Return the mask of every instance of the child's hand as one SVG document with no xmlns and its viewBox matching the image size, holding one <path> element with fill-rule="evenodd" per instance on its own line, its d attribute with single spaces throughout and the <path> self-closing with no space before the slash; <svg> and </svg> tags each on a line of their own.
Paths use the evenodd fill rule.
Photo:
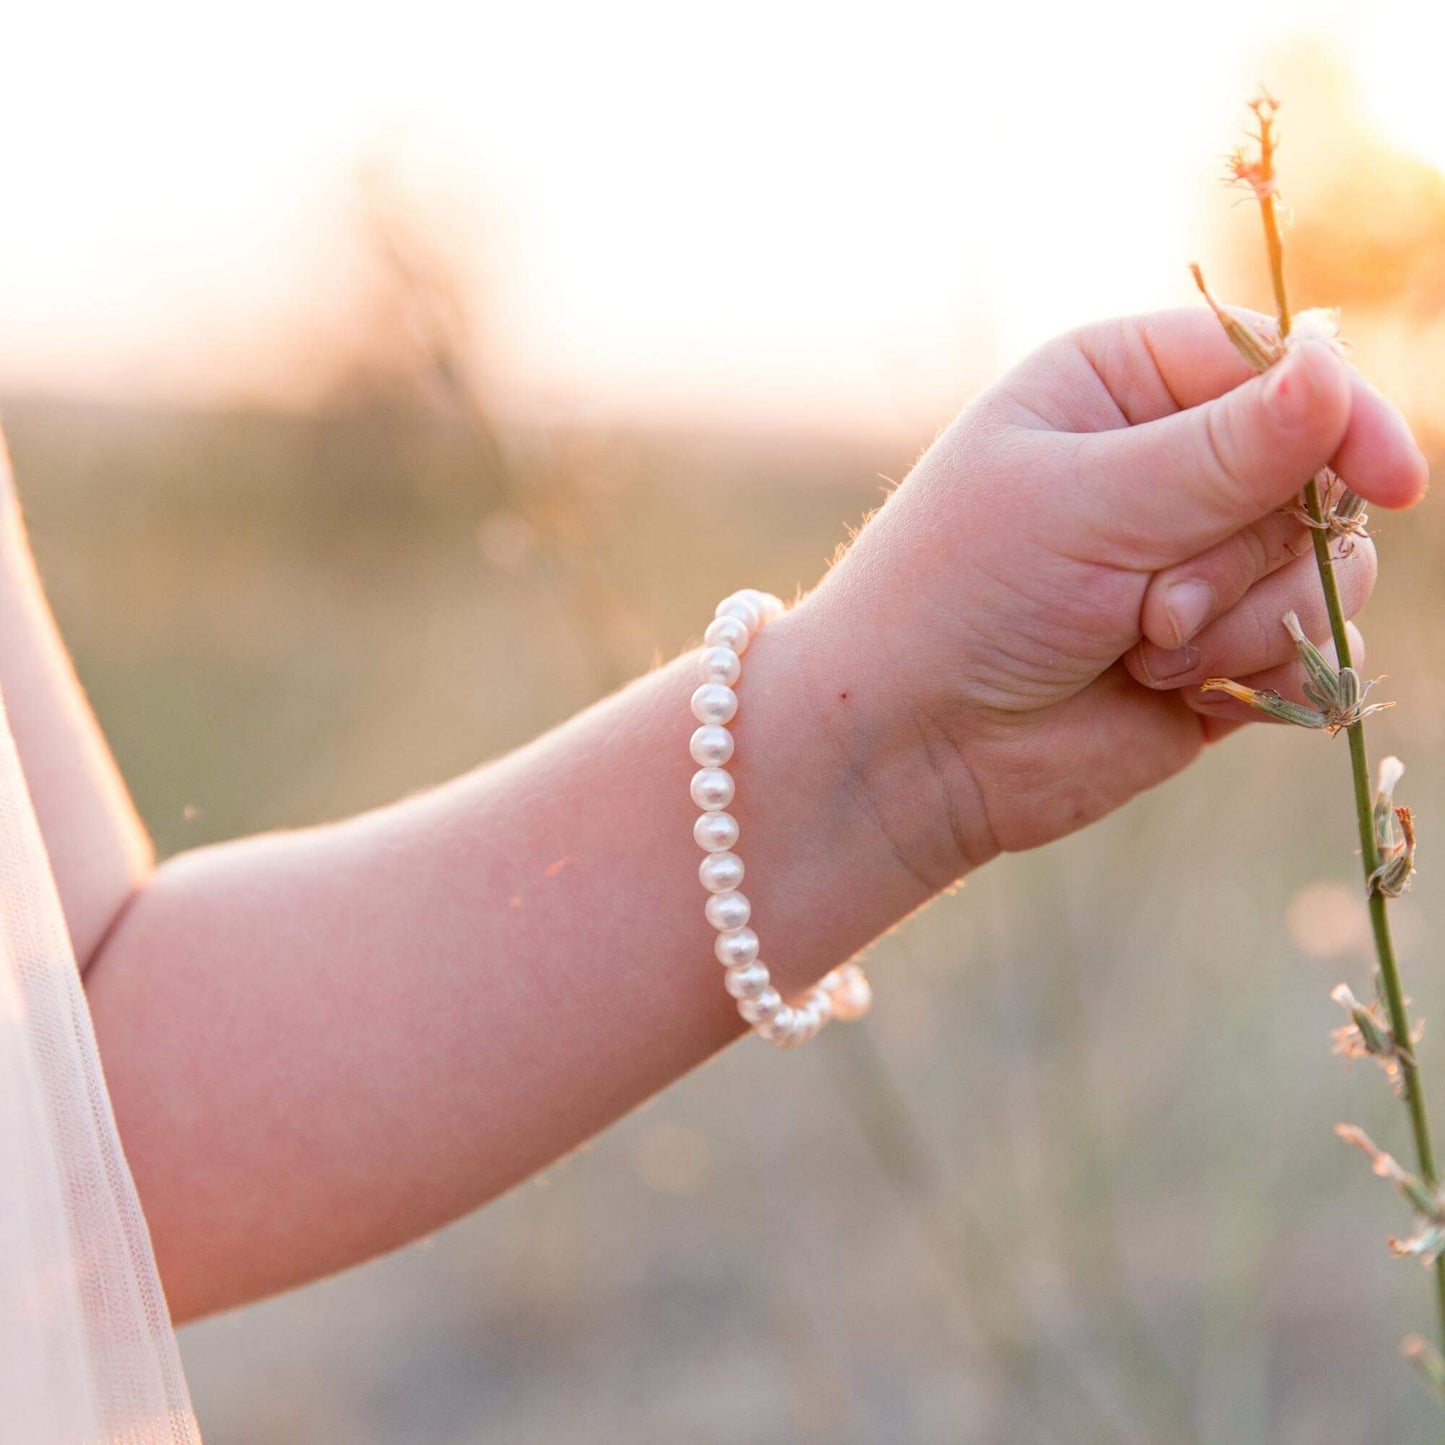
<svg viewBox="0 0 1445 1445">
<path fill-rule="evenodd" d="M 1314 641 L 1328 638 L 1328 623 L 1306 528 L 1280 511 L 1319 468 L 1331 463 L 1372 504 L 1410 506 L 1425 491 L 1428 469 L 1401 416 L 1324 344 L 1307 342 L 1267 375 L 1253 378 L 1209 312 L 1201 308 L 1101 324 L 1048 343 L 968 408 L 927 453 L 803 609 L 815 608 L 851 640 L 848 662 L 813 683 L 831 738 L 849 754 L 881 824 L 916 871 L 936 883 L 1001 851 L 1033 847 L 1085 825 L 1183 767 L 1249 713 L 1198 688 L 1204 678 L 1221 674 L 1297 696 L 1299 680 L 1282 614 L 1293 609 Z M 1364 539 L 1335 563 L 1347 614 L 1364 604 L 1376 575 L 1373 546 Z M 919 800 L 946 823 L 955 849 L 920 843 Z"/>
</svg>

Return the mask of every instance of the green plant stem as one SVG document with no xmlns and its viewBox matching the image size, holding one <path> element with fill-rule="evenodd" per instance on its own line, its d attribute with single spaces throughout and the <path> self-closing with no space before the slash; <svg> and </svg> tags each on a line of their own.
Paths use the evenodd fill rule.
<svg viewBox="0 0 1445 1445">
<path fill-rule="evenodd" d="M 1402 1093 L 1408 1111 L 1419 1175 L 1434 1189 L 1438 1182 L 1424 1094 L 1412 1048 L 1410 1023 L 1389 923 L 1386 897 L 1369 882 L 1380 863 L 1375 832 L 1369 762 L 1363 723 L 1357 720 L 1347 730 L 1361 856 L 1380 981 L 1398 1053 Z M 1258 195 L 1281 338 L 1288 338 L 1292 320 L 1287 291 L 1282 236 L 1278 218 L 1274 160 L 1275 138 L 1272 108 L 1255 110 L 1260 122 L 1260 175 L 1263 183 Z M 1340 669 L 1353 666 L 1344 613 L 1331 557 L 1318 476 L 1304 488 L 1304 505 L 1314 525 L 1311 529 L 1313 548 Z M 1441 1343 L 1445 1346 L 1445 1258 L 1435 1264 L 1436 1299 Z"/>
<path fill-rule="evenodd" d="M 1411 1029 L 1389 922 L 1386 897 L 1377 889 L 1369 887 L 1368 906 L 1383 992 L 1392 1031 L 1402 1050 L 1398 1057 L 1403 1095 L 1409 1115 L 1419 1175 L 1433 1188 L 1438 1182 L 1424 1094 L 1410 1043 Z M 1356 721 L 1347 728 L 1362 864 L 1367 884 L 1379 863 L 1364 723 Z M 1321 524 L 1311 528 L 1316 561 L 1340 668 L 1352 666 L 1351 651 L 1327 533 Z M 1436 1292 L 1442 1342 L 1445 1342 L 1445 1256 L 1435 1264 Z M 1317 479 L 1305 488 L 1305 507 L 1317 525 L 1325 521 Z"/>
</svg>

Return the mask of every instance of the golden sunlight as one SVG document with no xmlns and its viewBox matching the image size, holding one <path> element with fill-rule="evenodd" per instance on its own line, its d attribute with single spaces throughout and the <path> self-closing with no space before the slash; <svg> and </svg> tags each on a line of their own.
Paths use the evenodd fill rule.
<svg viewBox="0 0 1445 1445">
<path fill-rule="evenodd" d="M 398 13 L 270 2 L 236 13 L 174 4 L 95 10 L 81 42 L 63 12 L 35 5 L 14 21 L 5 94 L 7 225 L 0 237 L 0 386 L 131 398 L 309 403 L 359 342 L 370 281 L 356 176 L 385 171 L 389 191 L 446 254 L 469 298 L 489 372 L 515 407 L 549 413 L 746 411 L 767 418 L 849 420 L 917 432 L 1005 362 L 1050 334 L 1101 313 L 1185 301 L 1204 191 L 1270 49 L 1305 31 L 1359 62 L 1369 103 L 1391 135 L 1438 162 L 1445 158 L 1445 129 L 1423 70 L 1431 48 L 1401 40 L 1408 6 L 1280 3 L 1264 22 L 1250 0 L 1221 0 L 1208 17 L 1146 2 L 1058 14 L 1041 38 L 1034 10 L 907 3 L 873 15 L 810 4 L 744 4 L 717 12 L 646 3 L 465 8 L 430 0 Z M 67 91 L 55 93 L 24 54 L 66 55 Z"/>
<path fill-rule="evenodd" d="M 1439 99 L 1439 45 L 1403 44 L 1398 31 L 1369 29 L 1360 36 L 1358 47 L 1351 51 L 1351 59 L 1369 116 L 1389 142 L 1445 172 L 1445 110 Z M 1437 39 L 1443 34 L 1438 12 L 1432 12 L 1424 23 Z"/>
</svg>

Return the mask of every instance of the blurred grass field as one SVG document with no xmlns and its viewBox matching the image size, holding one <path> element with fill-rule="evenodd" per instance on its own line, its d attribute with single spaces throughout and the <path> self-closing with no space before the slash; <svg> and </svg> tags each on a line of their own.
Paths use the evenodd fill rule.
<svg viewBox="0 0 1445 1445">
<path fill-rule="evenodd" d="M 626 1440 L 674 1445 L 935 1442 L 1391 1442 L 1423 1438 L 1435 1415 L 1396 1357 L 1400 1334 L 1429 1325 L 1427 1280 L 1383 1248 L 1404 1209 L 1330 1133 L 1345 1118 L 1403 1149 L 1403 1121 L 1377 1071 L 1329 1057 L 1333 983 L 1368 984 L 1343 742 L 1259 728 L 1101 826 L 1040 853 L 997 861 L 874 949 L 878 1005 L 863 1034 L 843 1030 L 799 1055 L 740 1045 L 535 1182 L 430 1240 L 326 1283 L 182 1331 L 183 1351 L 209 1445 L 454 1445 Z M 845 531 L 910 461 L 894 443 L 834 435 L 668 429 L 526 439 L 517 445 L 539 517 L 560 506 L 572 556 L 609 595 L 604 647 L 575 599 L 575 577 L 480 480 L 467 432 L 432 409 L 374 403 L 307 414 L 136 411 L 16 399 L 3 413 L 41 569 L 83 679 L 163 854 L 257 829 L 299 826 L 384 802 L 494 757 L 688 642 L 716 596 L 746 580 L 788 594 L 815 581 Z M 1427 508 L 1379 523 L 1383 578 L 1362 624 L 1396 710 L 1371 725 L 1374 746 L 1406 757 L 1406 795 L 1421 819 L 1421 885 L 1398 909 L 1404 975 L 1427 1020 L 1445 1008 L 1432 820 L 1445 815 L 1445 529 Z M 706 498 L 722 478 L 738 498 L 721 530 Z M 1443 1077 L 1431 1030 L 1421 1050 L 1428 1080 Z"/>
</svg>

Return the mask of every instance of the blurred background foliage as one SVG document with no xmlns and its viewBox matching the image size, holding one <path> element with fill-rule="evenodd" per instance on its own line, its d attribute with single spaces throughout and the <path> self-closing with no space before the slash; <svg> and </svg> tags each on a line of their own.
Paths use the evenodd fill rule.
<svg viewBox="0 0 1445 1445">
<path fill-rule="evenodd" d="M 1035 854 L 999 860 L 873 950 L 879 1002 L 867 1025 L 787 1058 L 742 1045 L 540 1178 L 434 1238 L 333 1280 L 183 1331 L 183 1351 L 210 1444 L 548 1442 L 1183 1442 L 1397 1442 L 1438 1426 L 1395 1353 L 1404 1328 L 1429 1328 L 1427 1280 L 1382 1247 L 1402 1210 L 1329 1132 L 1344 1117 L 1397 1144 L 1403 1123 L 1376 1071 L 1330 1058 L 1331 985 L 1368 979 L 1342 743 L 1259 728 L 1098 828 Z M 446 227 L 370 163 L 356 174 L 353 249 L 367 261 L 302 407 L 141 404 L 13 388 L 3 413 L 42 570 L 78 667 L 162 852 L 342 815 L 435 783 L 520 743 L 691 640 L 716 596 L 744 581 L 789 594 L 817 579 L 845 531 L 928 441 L 928 431 L 740 417 L 536 421 L 501 401 L 475 256 L 456 254 Z M 1271 84 L 1285 99 L 1296 299 L 1343 306 L 1360 361 L 1408 405 L 1434 456 L 1445 451 L 1440 314 L 1445 302 L 1445 177 L 1370 133 L 1338 55 L 1300 42 L 1272 56 Z M 1405 976 L 1427 1019 L 1445 1009 L 1432 820 L 1445 815 L 1445 523 L 1431 509 L 1376 521 L 1385 570 L 1364 626 L 1398 708 L 1372 725 L 1375 746 L 1408 759 L 1405 794 L 1421 820 L 1421 885 L 1397 911 Z M 1222 295 L 1268 305 L 1252 216 L 1200 182 L 1201 250 Z M 1238 115 L 1223 96 L 1218 150 Z M 1426 1034 L 1426 1077 L 1442 1076 Z"/>
</svg>

